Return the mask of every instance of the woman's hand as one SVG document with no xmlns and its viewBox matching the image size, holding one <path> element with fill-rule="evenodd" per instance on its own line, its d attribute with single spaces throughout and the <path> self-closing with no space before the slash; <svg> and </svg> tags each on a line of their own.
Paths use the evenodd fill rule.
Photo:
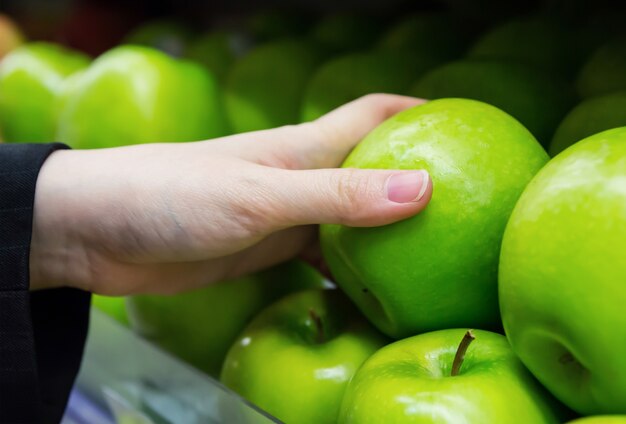
<svg viewBox="0 0 626 424">
<path fill-rule="evenodd" d="M 193 143 L 150 144 L 100 150 L 58 151 L 52 154 L 43 166 L 37 183 L 33 235 L 30 259 L 31 289 L 70 286 L 106 295 L 123 295 L 137 293 L 172 293 L 249 273 L 291 258 L 315 242 L 316 229 L 313 224 L 334 223 L 355 226 L 373 226 L 387 224 L 412 216 L 424 208 L 431 197 L 432 186 L 427 173 L 412 171 L 335 169 L 352 149 L 368 132 L 395 113 L 422 102 L 414 98 L 377 94 L 364 97 L 340 108 L 314 122 Z"/>
</svg>

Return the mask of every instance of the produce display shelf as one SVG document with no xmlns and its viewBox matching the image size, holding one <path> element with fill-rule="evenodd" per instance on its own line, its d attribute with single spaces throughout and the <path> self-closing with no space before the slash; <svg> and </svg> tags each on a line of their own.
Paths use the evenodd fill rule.
<svg viewBox="0 0 626 424">
<path fill-rule="evenodd" d="M 142 339 L 100 311 L 92 309 L 89 333 L 83 362 L 62 423 L 67 424 L 192 424 L 207 423 L 270 424 L 279 422 L 225 387 L 220 383 Z"/>
</svg>

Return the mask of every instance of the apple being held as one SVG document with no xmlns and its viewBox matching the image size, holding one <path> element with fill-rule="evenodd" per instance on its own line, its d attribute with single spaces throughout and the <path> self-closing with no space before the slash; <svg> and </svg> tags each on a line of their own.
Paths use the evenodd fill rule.
<svg viewBox="0 0 626 424">
<path fill-rule="evenodd" d="M 562 407 L 537 382 L 517 358 L 503 335 L 479 330 L 448 329 L 423 334 L 398 341 L 381 349 L 365 362 L 350 382 L 344 397 L 339 420 L 339 424 L 420 423 L 447 424 L 557 423 L 561 422 Z"/>
<path fill-rule="evenodd" d="M 378 349 L 387 343 L 387 339 L 369 324 L 343 294 L 336 290 L 312 290 L 291 295 L 266 308 L 241 334 L 228 353 L 221 375 L 222 382 L 252 402 L 286 423 L 313 424 L 336 423 L 340 406 L 346 386 L 360 365 Z"/>
<path fill-rule="evenodd" d="M 395 338 L 400 338 L 431 330 L 466 326 L 477 328 L 499 328 L 500 323 L 497 299 L 497 270 L 500 245 L 507 219 L 524 187 L 549 158 L 528 130 L 513 118 L 497 108 L 477 101 L 462 99 L 442 99 L 429 102 L 397 114 L 370 133 L 352 152 L 344 163 L 343 167 L 397 169 L 426 169 L 431 175 L 435 189 L 428 207 L 419 215 L 394 224 L 376 228 L 356 228 L 337 225 L 321 225 L 321 240 L 324 256 L 337 283 L 381 331 Z"/>
<path fill-rule="evenodd" d="M 528 368 L 558 399 L 581 414 L 626 414 L 626 284 L 626 128 L 618 128 L 597 134 L 579 142 L 558 155 L 530 182 L 513 211 L 504 235 L 500 260 L 499 293 L 504 327 L 513 349 Z"/>
</svg>

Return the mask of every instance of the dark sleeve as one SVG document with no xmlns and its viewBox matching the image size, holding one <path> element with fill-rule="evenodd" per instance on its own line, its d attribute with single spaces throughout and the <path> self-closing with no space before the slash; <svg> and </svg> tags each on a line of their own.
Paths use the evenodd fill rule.
<svg viewBox="0 0 626 424">
<path fill-rule="evenodd" d="M 29 255 L 32 227 L 35 187 L 40 168 L 48 155 L 55 150 L 65 148 L 63 144 L 7 144 L 0 146 L 0 423 L 58 423 L 61 419 L 71 388 L 79 367 L 87 331 L 90 297 L 88 293 L 66 288 L 29 293 Z"/>
</svg>

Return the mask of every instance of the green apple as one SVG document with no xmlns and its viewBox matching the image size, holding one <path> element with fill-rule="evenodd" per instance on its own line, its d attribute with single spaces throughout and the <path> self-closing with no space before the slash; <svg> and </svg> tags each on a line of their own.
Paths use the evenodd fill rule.
<svg viewBox="0 0 626 424">
<path fill-rule="evenodd" d="M 611 93 L 620 90 L 626 90 L 626 37 L 619 37 L 608 42 L 596 50 L 585 64 L 581 70 L 576 81 L 578 93 L 583 97 L 588 97 Z"/>
<path fill-rule="evenodd" d="M 427 58 L 421 59 L 414 56 L 391 51 L 373 51 L 365 53 L 353 53 L 330 60 L 318 69 L 307 85 L 302 107 L 302 121 L 311 121 L 336 108 L 365 94 L 379 92 L 404 94 L 415 78 L 433 65 L 433 61 Z"/>
<path fill-rule="evenodd" d="M 228 133 L 228 128 L 216 80 L 209 72 L 199 65 L 176 59 L 154 49 L 141 46 L 120 46 L 102 55 L 76 80 L 71 82 L 70 94 L 63 100 L 56 139 L 77 148 L 100 148 L 142 143 L 192 141 L 216 137 Z"/>
<path fill-rule="evenodd" d="M 558 76 L 570 77 L 574 75 L 582 59 L 576 46 L 574 33 L 568 28 L 556 21 L 541 17 L 531 17 L 529 18 L 517 18 L 501 24 L 484 34 L 472 47 L 468 53 L 468 57 L 473 58 L 511 60 L 537 67 Z"/>
<path fill-rule="evenodd" d="M 252 50 L 234 65 L 227 79 L 225 89 L 225 105 L 233 130 L 237 133 L 271 128 L 300 122 L 300 107 L 306 84 L 323 56 L 314 44 L 294 39 L 286 39 L 263 45 Z"/>
<path fill-rule="evenodd" d="M 421 58 L 433 60 L 438 64 L 459 57 L 467 46 L 468 38 L 464 32 L 460 30 L 461 26 L 447 14 L 434 12 L 430 13 L 422 13 L 404 18 L 397 23 L 384 34 L 377 44 L 378 49 L 402 52 Z"/>
<path fill-rule="evenodd" d="M 55 142 L 56 122 L 56 99 L 62 87 L 64 79 L 89 65 L 89 59 L 84 55 L 55 44 L 38 42 L 26 44 L 14 50 L 0 62 L 0 125 L 6 142 Z"/>
<path fill-rule="evenodd" d="M 65 110 L 67 104 L 74 96 L 80 88 L 80 81 L 87 68 L 84 68 L 75 72 L 63 80 L 62 84 L 58 89 L 55 99 L 55 103 L 53 107 L 53 118 L 57 126 L 62 112 Z M 58 133 L 58 127 L 56 132 Z"/>
<path fill-rule="evenodd" d="M 303 289 L 323 287 L 325 281 L 318 273 L 303 263 L 293 261 L 253 275 L 215 284 L 205 288 L 171 296 L 142 295 L 128 298 L 127 305 L 130 323 L 134 331 L 145 338 L 152 341 L 186 361 L 213 376 L 217 376 L 227 351 L 241 331 L 252 317 L 270 303 L 288 293 Z"/>
<path fill-rule="evenodd" d="M 130 326 L 125 304 L 126 302 L 124 297 L 116 297 L 96 295 L 92 295 L 92 306 L 107 314 L 125 326 Z"/>
<path fill-rule="evenodd" d="M 336 423 L 343 395 L 348 383 L 361 364 L 378 349 L 387 343 L 387 339 L 367 323 L 345 296 L 337 290 L 315 290 L 297 293 L 287 297 L 270 306 L 258 315 L 242 333 L 229 351 L 220 377 L 223 383 L 250 401 L 286 423 L 313 424 Z"/>
<path fill-rule="evenodd" d="M 379 36 L 383 26 L 381 19 L 370 15 L 350 13 L 339 13 L 326 16 L 317 23 L 313 28 L 310 35 L 312 39 L 325 49 L 334 52 L 345 52 L 369 48 Z"/>
<path fill-rule="evenodd" d="M 571 408 L 582 414 L 626 413 L 626 288 L 626 128 L 619 128 L 597 134 L 577 143 L 552 159 L 530 183 L 519 200 L 506 227 L 500 259 L 499 294 L 504 328 L 514 350 L 529 369 L 554 395 Z"/>
<path fill-rule="evenodd" d="M 176 57 L 181 57 L 186 51 L 194 33 L 187 27 L 181 23 L 175 21 L 163 20 L 158 20 L 143 24 L 127 35 L 123 43 L 147 46 L 152 47 Z"/>
<path fill-rule="evenodd" d="M 8 53 L 24 43 L 25 38 L 21 31 L 12 19 L 6 15 L 0 13 L 0 60 Z"/>
<path fill-rule="evenodd" d="M 250 40 L 246 39 L 243 35 L 238 33 L 225 31 L 217 31 L 204 34 L 193 41 L 189 46 L 185 55 L 188 58 L 201 64 L 211 71 L 217 78 L 220 82 L 224 81 L 230 69 L 237 59 L 242 56 L 250 47 Z"/>
<path fill-rule="evenodd" d="M 572 110 L 571 110 L 558 127 L 550 145 L 549 150 L 550 155 L 554 156 L 578 141 L 597 133 L 610 129 L 622 126 L 626 126 L 626 91 L 613 93 L 590 98 L 583 101 Z"/>
<path fill-rule="evenodd" d="M 349 383 L 341 408 L 339 424 L 419 423 L 448 424 L 560 423 L 561 407 L 535 380 L 513 353 L 505 337 L 499 334 L 478 330 L 470 332 L 460 329 L 447 329 L 423 334 L 398 341 L 382 348 L 367 360 Z"/>
<path fill-rule="evenodd" d="M 592 416 L 580 418 L 573 421 L 568 422 L 568 424 L 626 424 L 626 415 L 605 415 L 601 416 Z"/>
<path fill-rule="evenodd" d="M 503 110 L 517 119 L 528 128 L 543 145 L 548 144 L 559 122 L 573 104 L 573 94 L 568 85 L 558 79 L 527 65 L 497 60 L 463 60 L 449 63 L 433 69 L 417 80 L 409 91 L 409 95 L 429 99 L 452 97 L 467 98 L 486 102 Z"/>
<path fill-rule="evenodd" d="M 435 189 L 428 207 L 418 215 L 394 224 L 376 228 L 357 228 L 335 225 L 321 225 L 321 243 L 325 259 L 338 285 L 344 289 L 361 310 L 381 331 L 397 339 L 431 330 L 464 326 L 479 328 L 499 328 L 497 295 L 497 268 L 500 245 L 506 222 L 519 196 L 528 182 L 547 161 L 547 155 L 528 130 L 513 118 L 495 107 L 477 101 L 462 99 L 440 99 L 406 110 L 389 119 L 369 134 L 350 154 L 342 166 L 350 168 L 426 169 L 431 175 Z"/>
</svg>

